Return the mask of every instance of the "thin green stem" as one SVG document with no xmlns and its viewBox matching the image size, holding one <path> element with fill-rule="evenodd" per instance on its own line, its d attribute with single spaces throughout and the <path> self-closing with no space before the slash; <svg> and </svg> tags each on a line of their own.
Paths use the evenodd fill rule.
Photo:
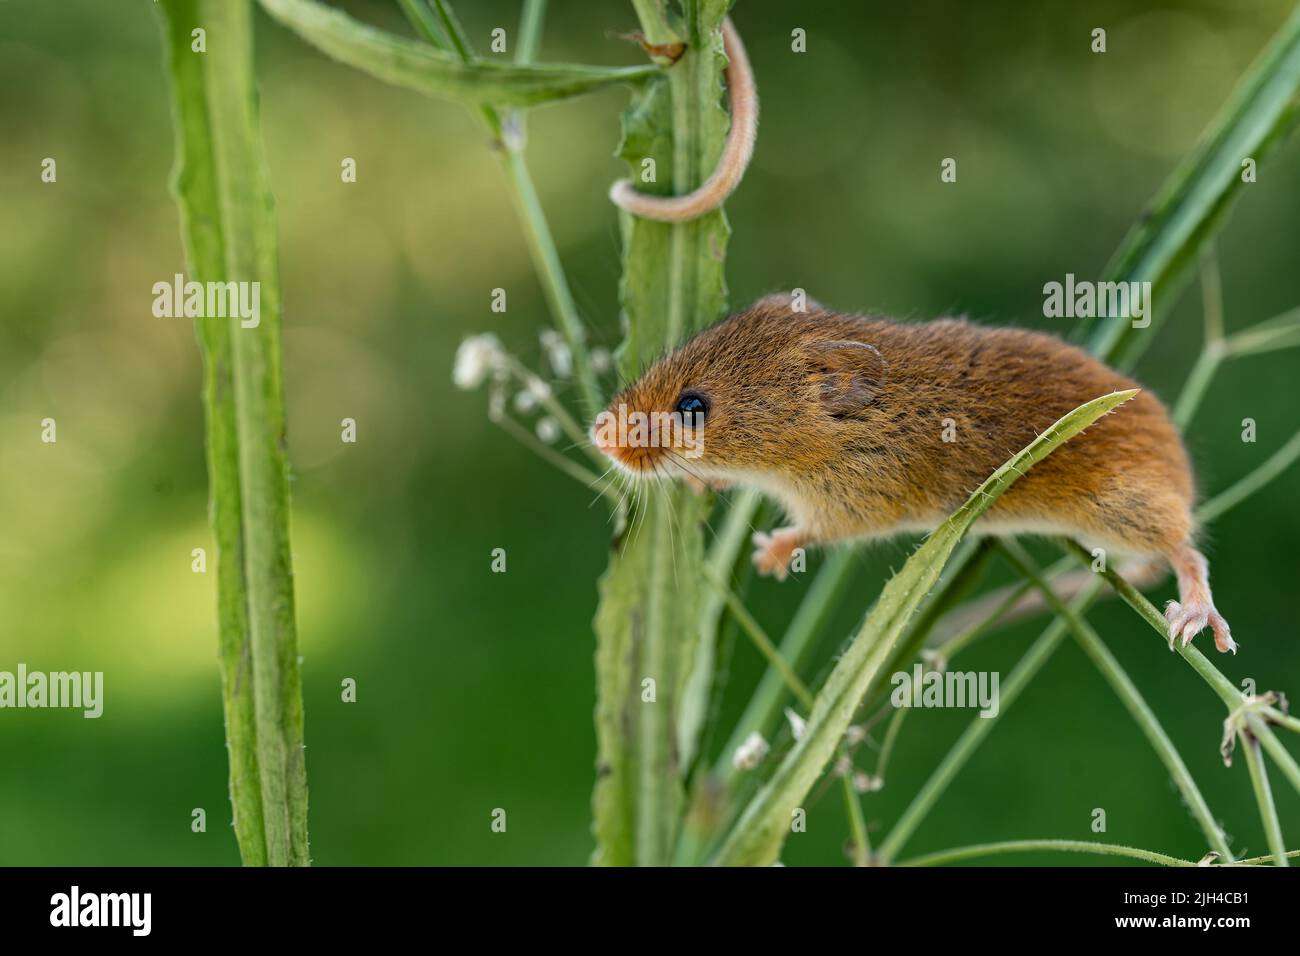
<svg viewBox="0 0 1300 956">
<path fill-rule="evenodd" d="M 1262 354 L 1300 345 L 1300 308 L 1294 308 L 1230 336 L 1225 342 L 1225 346 L 1229 356 L 1234 357 Z"/>
<path fill-rule="evenodd" d="M 1197 520 L 1203 524 L 1211 523 L 1228 511 L 1250 497 L 1285 471 L 1300 457 L 1300 431 L 1297 431 L 1278 451 L 1240 480 L 1202 504 L 1196 511 Z"/>
<path fill-rule="evenodd" d="M 879 784 L 883 786 L 889 761 L 906 715 L 910 712 L 910 707 L 895 708 L 886 729 L 877 761 L 875 775 Z"/>
<path fill-rule="evenodd" d="M 1247 717 L 1247 727 L 1273 759 L 1296 791 L 1300 795 L 1300 766 L 1258 715 L 1252 714 Z"/>
<path fill-rule="evenodd" d="M 1178 397 L 1170 416 L 1181 432 L 1186 429 L 1200 405 L 1215 375 L 1227 354 L 1226 349 L 1221 340 L 1214 343 L 1207 343 L 1198 356 Z"/>
<path fill-rule="evenodd" d="M 916 857 L 898 864 L 907 867 L 921 867 L 941 865 L 977 858 L 1011 853 L 1056 851 L 1084 853 L 1117 857 L 1124 857 L 1174 867 L 1195 867 L 1196 863 L 1152 851 L 1122 845 L 1070 840 L 1043 839 L 1039 840 L 1020 840 L 978 844 L 941 851 Z"/>
<path fill-rule="evenodd" d="M 826 624 L 851 580 L 854 567 L 852 553 L 845 548 L 830 552 L 814 579 L 781 641 L 779 651 L 781 658 L 797 668 L 806 657 L 817 636 L 824 631 Z M 767 735 L 778 720 L 786 699 L 787 686 L 777 668 L 769 668 L 748 703 L 714 769 L 714 773 L 728 785 L 734 778 L 736 772 L 728 757 L 750 733 L 757 732 Z"/>
<path fill-rule="evenodd" d="M 851 774 L 847 773 L 841 776 L 852 841 L 854 847 L 853 860 L 854 866 L 863 867 L 868 865 L 871 858 L 871 848 L 860 801 L 852 782 Z"/>
<path fill-rule="evenodd" d="M 567 436 L 578 447 L 595 463 L 603 468 L 608 467 L 608 463 L 600 453 L 594 449 L 586 433 L 551 389 L 541 378 L 512 355 L 505 353 L 502 357 L 502 361 L 509 372 L 514 375 L 525 389 L 530 389 L 539 402 L 550 414 L 554 416 Z"/>
<path fill-rule="evenodd" d="M 1016 571 L 1035 586 L 1056 613 L 1065 620 L 1082 648 L 1102 673 L 1151 744 L 1177 786 L 1190 812 L 1201 828 L 1211 847 L 1224 859 L 1231 861 L 1233 857 L 1231 850 L 1209 807 L 1178 752 L 1140 692 L 1088 622 L 1065 605 L 1037 569 L 1029 556 L 1017 542 L 1008 540 L 999 542 L 1003 555 Z"/>
<path fill-rule="evenodd" d="M 1248 734 L 1242 732 L 1239 736 L 1242 750 L 1245 755 L 1251 781 L 1268 843 L 1276 865 L 1282 867 L 1289 867 L 1285 845 L 1271 789 L 1268 782 L 1267 771 L 1259 752 L 1259 742 Z"/>
<path fill-rule="evenodd" d="M 1300 719 L 1292 715 L 1284 713 L 1272 707 L 1264 708 L 1261 712 L 1266 715 L 1269 723 L 1281 726 L 1293 732 L 1300 733 Z"/>
<path fill-rule="evenodd" d="M 1194 645 L 1176 643 L 1170 648 L 1183 657 L 1221 699 L 1231 715 L 1248 702 L 1245 697 Z M 1258 714 L 1246 713 L 1245 718 L 1247 727 L 1276 761 L 1296 790 L 1300 794 L 1300 766 L 1278 741 L 1272 730 Z M 1099 574 L 1112 584 L 1123 600 L 1139 614 L 1168 645 L 1167 626 L 1163 616 L 1144 596 L 1110 568 L 1104 568 Z M 1092 556 L 1076 542 L 1066 541 L 1063 546 L 1087 565 Z"/>
<path fill-rule="evenodd" d="M 1180 645 L 1170 648 L 1181 655 L 1212 688 L 1230 710 L 1242 705 L 1243 697 L 1237 689 L 1194 645 Z M 1139 591 L 1108 566 L 1096 572 L 1113 586 L 1123 601 L 1139 613 L 1168 646 L 1168 629 L 1164 616 Z M 1076 542 L 1064 541 L 1063 546 L 1087 567 L 1091 565 L 1092 555 Z"/>
<path fill-rule="evenodd" d="M 429 0 L 441 23 L 443 30 L 450 41 L 455 51 L 463 61 L 470 62 L 475 56 L 466 34 L 450 6 L 443 0 Z"/>
<path fill-rule="evenodd" d="M 529 64 L 536 60 L 540 46 L 542 27 L 546 11 L 546 0 L 524 0 L 516 43 L 516 63 Z"/>
<path fill-rule="evenodd" d="M 720 591 L 728 608 L 743 630 L 770 665 L 781 677 L 786 687 L 799 701 L 806 710 L 811 710 L 814 702 L 814 696 L 782 656 L 778 649 L 745 606 L 726 585 L 711 577 L 709 582 Z"/>
<path fill-rule="evenodd" d="M 1228 865 L 1235 866 L 1249 866 L 1258 865 L 1275 862 L 1275 857 L 1271 855 L 1244 859 Z M 1300 858 L 1300 850 L 1288 851 L 1285 855 L 1287 859 L 1295 859 Z"/>
<path fill-rule="evenodd" d="M 506 135 L 509 126 L 492 106 L 482 106 L 476 111 L 494 142 L 499 145 L 498 153 L 511 187 L 511 195 L 525 235 L 525 240 L 552 317 L 572 355 L 575 377 L 584 413 L 595 416 L 603 406 L 602 397 L 586 341 L 586 333 L 572 296 L 554 240 L 525 160 L 520 135 Z M 447 40 L 464 63 L 473 63 L 476 57 L 467 36 L 446 0 L 430 0 Z M 539 38 L 544 4 L 532 4 L 542 10 L 525 10 L 525 28 L 521 28 L 521 38 L 535 51 Z M 407 3 L 403 8 L 419 32 L 433 43 L 433 27 L 421 14 L 407 10 Z"/>
<path fill-rule="evenodd" d="M 508 145 L 501 155 L 513 188 L 513 196 L 525 233 L 525 238 L 553 318 L 572 355 L 575 376 L 584 411 L 593 418 L 601 409 L 603 401 L 586 342 L 586 334 L 563 269 L 555 243 L 522 152 Z"/>
<path fill-rule="evenodd" d="M 1221 275 L 1214 240 L 1207 241 L 1202 251 L 1200 269 L 1202 298 L 1205 328 L 1205 345 L 1209 346 L 1222 340 L 1224 336 L 1224 311 Z"/>
<path fill-rule="evenodd" d="M 449 42 L 439 23 L 423 0 L 397 0 L 410 22 L 420 36 L 436 48 L 442 50 L 448 49 Z"/>
<path fill-rule="evenodd" d="M 507 415 L 492 418 L 495 423 L 524 446 L 547 462 L 584 485 L 598 491 L 613 504 L 618 503 L 618 496 L 612 483 L 560 453 L 546 444 Z"/>
</svg>

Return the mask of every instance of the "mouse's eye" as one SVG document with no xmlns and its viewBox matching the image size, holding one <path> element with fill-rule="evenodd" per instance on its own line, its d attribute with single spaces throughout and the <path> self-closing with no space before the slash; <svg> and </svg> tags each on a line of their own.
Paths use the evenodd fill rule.
<svg viewBox="0 0 1300 956">
<path fill-rule="evenodd" d="M 693 392 L 685 392 L 679 398 L 676 405 L 676 411 L 682 415 L 684 421 L 688 421 L 693 424 L 702 424 L 706 418 L 709 410 L 709 402 L 702 396 Z"/>
</svg>

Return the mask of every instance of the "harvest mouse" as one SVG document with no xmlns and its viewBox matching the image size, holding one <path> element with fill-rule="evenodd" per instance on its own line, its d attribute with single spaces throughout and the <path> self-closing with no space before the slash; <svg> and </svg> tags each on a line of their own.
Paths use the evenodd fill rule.
<svg viewBox="0 0 1300 956">
<path fill-rule="evenodd" d="M 771 296 L 714 325 L 649 367 L 597 420 L 592 440 L 617 466 L 638 477 L 669 476 L 756 488 L 781 504 L 793 523 L 768 535 L 756 533 L 754 562 L 761 572 L 784 578 L 796 548 L 932 529 L 960 506 L 985 478 L 1070 410 L 1104 394 L 1136 386 L 1086 352 L 1043 332 L 975 325 L 959 318 L 909 323 L 827 310 L 809 301 L 806 312 L 795 311 L 789 296 Z M 1186 644 L 1208 624 L 1220 651 L 1236 650 L 1228 624 L 1213 605 L 1206 561 L 1194 544 L 1193 479 L 1188 454 L 1161 401 L 1144 390 L 1036 465 L 1003 494 L 974 526 L 976 533 L 1065 535 L 1116 554 L 1168 562 L 1177 578 L 1180 599 L 1165 610 L 1170 637 Z M 621 433 L 608 423 L 639 412 L 649 428 Z"/>
</svg>

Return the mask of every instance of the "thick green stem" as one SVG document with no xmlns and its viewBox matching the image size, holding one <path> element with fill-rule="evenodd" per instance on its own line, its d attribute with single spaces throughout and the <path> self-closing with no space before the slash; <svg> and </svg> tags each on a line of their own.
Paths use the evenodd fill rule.
<svg viewBox="0 0 1300 956">
<path fill-rule="evenodd" d="M 204 386 L 212 524 L 218 552 L 218 613 L 234 830 L 246 865 L 308 865 L 307 790 L 303 748 L 303 705 L 294 618 L 294 596 L 289 540 L 288 466 L 285 451 L 285 418 L 280 357 L 280 302 L 273 205 L 260 139 L 252 54 L 252 20 L 249 0 L 163 0 L 164 33 L 173 97 L 177 160 L 173 189 L 181 208 L 186 252 L 192 278 L 200 282 L 245 283 L 258 294 L 260 316 L 206 317 L 197 321 L 205 372 Z M 206 32 L 206 53 L 191 50 L 191 31 L 201 25 Z"/>
</svg>

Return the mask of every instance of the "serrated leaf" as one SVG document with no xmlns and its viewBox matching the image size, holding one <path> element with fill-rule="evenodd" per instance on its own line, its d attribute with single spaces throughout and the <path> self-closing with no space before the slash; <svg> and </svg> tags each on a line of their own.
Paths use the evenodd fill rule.
<svg viewBox="0 0 1300 956">
<path fill-rule="evenodd" d="M 312 0 L 259 0 L 270 15 L 329 56 L 384 81 L 431 96 L 472 104 L 523 107 L 575 96 L 615 84 L 636 83 L 658 74 L 660 69 L 651 65 L 609 68 L 559 64 L 527 64 L 487 61 L 463 62 L 459 57 L 419 42 L 372 27 Z"/>
</svg>

